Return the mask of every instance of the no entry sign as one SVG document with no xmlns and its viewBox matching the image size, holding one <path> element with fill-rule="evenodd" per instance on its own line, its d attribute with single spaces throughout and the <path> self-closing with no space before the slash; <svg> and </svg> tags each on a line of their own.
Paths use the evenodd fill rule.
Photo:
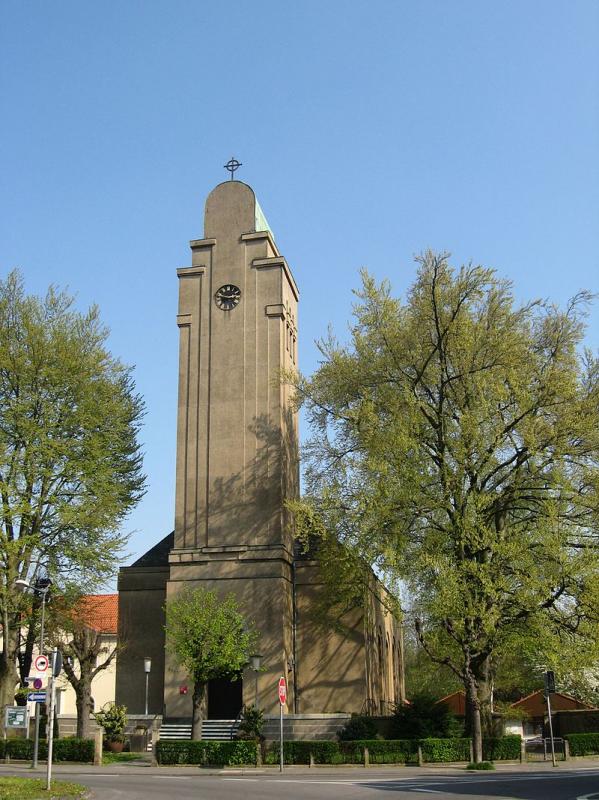
<svg viewBox="0 0 599 800">
<path fill-rule="evenodd" d="M 278 693 L 279 701 L 282 706 L 286 704 L 287 696 L 287 692 L 286 681 L 284 677 L 280 677 L 278 684 Z"/>
<path fill-rule="evenodd" d="M 44 655 L 40 655 L 36 657 L 34 664 L 36 670 L 40 672 L 45 672 L 48 667 L 48 657 Z"/>
</svg>

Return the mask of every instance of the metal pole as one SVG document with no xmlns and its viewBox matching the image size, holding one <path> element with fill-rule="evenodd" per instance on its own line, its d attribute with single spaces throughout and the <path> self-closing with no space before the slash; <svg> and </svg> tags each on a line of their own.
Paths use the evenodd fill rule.
<svg viewBox="0 0 599 800">
<path fill-rule="evenodd" d="M 283 739 L 283 706 L 280 702 L 280 772 L 283 772 L 284 766 L 284 760 Z"/>
<path fill-rule="evenodd" d="M 54 691 L 55 685 L 54 674 L 56 662 L 57 650 L 52 653 L 51 666 L 51 670 L 49 682 L 50 700 L 48 719 L 48 743 L 47 766 L 46 788 L 49 792 L 51 786 L 52 760 L 53 752 L 54 712 Z"/>
<path fill-rule="evenodd" d="M 550 697 L 549 692 L 546 695 L 546 700 L 547 704 L 550 733 L 551 744 L 552 762 L 553 767 L 556 767 L 554 740 L 552 721 L 551 710 Z"/>
<path fill-rule="evenodd" d="M 149 674 L 150 673 L 146 672 L 145 691 L 145 714 L 147 717 L 148 713 L 148 696 L 149 678 Z"/>
<path fill-rule="evenodd" d="M 39 742 L 39 735 L 41 711 L 41 704 L 36 701 L 34 732 L 34 743 L 32 769 L 36 769 L 38 766 Z M 42 596 L 40 631 L 40 637 L 39 654 L 43 656 L 44 646 L 44 634 L 45 612 L 45 604 L 47 592 L 47 588 L 41 592 Z"/>
<path fill-rule="evenodd" d="M 255 670 L 255 701 L 256 709 L 260 708 L 259 707 L 258 686 L 258 670 Z"/>
</svg>

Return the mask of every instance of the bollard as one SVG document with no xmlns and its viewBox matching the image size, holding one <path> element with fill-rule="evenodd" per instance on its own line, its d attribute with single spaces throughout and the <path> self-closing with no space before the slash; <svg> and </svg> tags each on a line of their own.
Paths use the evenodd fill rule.
<svg viewBox="0 0 599 800">
<path fill-rule="evenodd" d="M 470 764 L 474 762 L 474 750 L 473 741 L 471 738 L 469 742 Z"/>
<path fill-rule="evenodd" d="M 369 753 L 369 749 L 366 747 L 364 747 L 364 766 L 369 768 L 370 764 Z"/>
<path fill-rule="evenodd" d="M 522 737 L 520 745 L 520 760 L 521 764 L 526 762 L 526 742 Z"/>
<path fill-rule="evenodd" d="M 563 741 L 563 749 L 564 761 L 565 761 L 569 760 L 570 756 L 570 751 L 569 742 L 566 738 Z"/>
<path fill-rule="evenodd" d="M 156 767 L 158 766 L 157 751 L 157 745 L 159 740 L 153 740 L 152 743 L 152 751 L 151 766 Z"/>
<path fill-rule="evenodd" d="M 314 756 L 312 752 L 310 752 L 309 755 L 309 767 L 311 768 L 315 766 L 315 761 Z"/>
<path fill-rule="evenodd" d="M 93 762 L 94 766 L 102 766 L 103 735 L 103 728 L 98 728 L 95 733 L 94 740 L 94 760 Z"/>
<path fill-rule="evenodd" d="M 424 765 L 424 761 L 423 757 L 422 748 L 420 744 L 418 744 L 417 752 L 418 766 L 421 766 L 420 767 Z"/>
<path fill-rule="evenodd" d="M 256 766 L 259 766 L 258 767 L 262 765 L 262 749 L 260 741 L 259 740 L 256 744 Z"/>
</svg>

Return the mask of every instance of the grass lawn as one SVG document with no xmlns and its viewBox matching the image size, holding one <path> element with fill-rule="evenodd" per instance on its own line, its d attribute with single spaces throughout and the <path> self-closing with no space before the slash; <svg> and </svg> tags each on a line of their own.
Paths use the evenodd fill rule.
<svg viewBox="0 0 599 800">
<path fill-rule="evenodd" d="M 63 800 L 63 798 L 83 798 L 87 788 L 78 784 L 52 780 L 51 789 L 48 793 L 45 788 L 47 781 L 40 779 L 9 777 L 0 777 L 0 799 L 5 800 Z"/>
<path fill-rule="evenodd" d="M 135 761 L 142 761 L 147 760 L 147 757 L 145 758 L 143 753 L 132 753 L 130 752 L 114 753 L 107 751 L 102 752 L 102 760 L 103 764 L 124 763 Z"/>
</svg>

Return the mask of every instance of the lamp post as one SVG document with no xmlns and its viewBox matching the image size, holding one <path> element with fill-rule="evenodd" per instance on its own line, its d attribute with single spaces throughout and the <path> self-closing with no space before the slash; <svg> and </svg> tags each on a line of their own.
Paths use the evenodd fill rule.
<svg viewBox="0 0 599 800">
<path fill-rule="evenodd" d="M 40 631 L 39 654 L 43 656 L 44 645 L 45 606 L 48 592 L 53 582 L 48 578 L 38 578 L 34 585 L 24 579 L 16 579 L 15 585 L 30 590 L 35 594 L 41 596 L 41 608 Z M 34 743 L 32 767 L 34 770 L 38 765 L 39 741 L 40 714 L 40 703 L 36 701 L 34 733 Z"/>
<path fill-rule="evenodd" d="M 148 701 L 149 679 L 149 675 L 151 671 L 151 658 L 147 657 L 144 660 L 145 684 L 145 715 L 148 715 Z"/>
<path fill-rule="evenodd" d="M 254 671 L 255 677 L 255 705 L 257 709 L 259 708 L 258 685 L 258 673 L 261 667 L 261 662 L 262 656 L 259 654 L 255 654 L 250 656 L 250 668 Z"/>
</svg>

